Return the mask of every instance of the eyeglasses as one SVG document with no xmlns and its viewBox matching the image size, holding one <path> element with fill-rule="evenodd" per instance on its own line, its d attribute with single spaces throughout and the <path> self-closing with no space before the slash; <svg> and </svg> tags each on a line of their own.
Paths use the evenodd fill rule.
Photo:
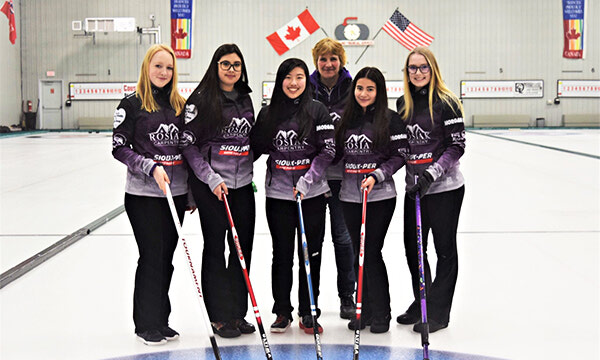
<svg viewBox="0 0 600 360">
<path fill-rule="evenodd" d="M 410 65 L 407 68 L 409 73 L 412 74 L 416 74 L 418 69 L 423 74 L 429 73 L 430 69 L 430 66 L 425 64 L 420 66 Z"/>
<path fill-rule="evenodd" d="M 232 67 L 233 69 L 233 70 L 237 72 L 241 71 L 242 65 L 242 64 L 243 63 L 239 62 L 232 63 L 228 61 L 220 61 L 222 62 L 217 62 L 222 70 L 227 71 L 231 70 Z"/>
</svg>

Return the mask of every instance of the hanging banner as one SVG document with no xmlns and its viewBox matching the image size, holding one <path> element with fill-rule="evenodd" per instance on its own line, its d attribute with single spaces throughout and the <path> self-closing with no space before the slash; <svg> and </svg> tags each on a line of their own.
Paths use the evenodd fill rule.
<svg viewBox="0 0 600 360">
<path fill-rule="evenodd" d="M 191 58 L 192 38 L 192 8 L 193 0 L 171 0 L 171 46 L 173 49 L 177 58 Z"/>
<path fill-rule="evenodd" d="M 584 30 L 585 0 L 563 0 L 563 32 L 564 42 L 563 57 L 573 59 L 583 59 L 584 43 Z"/>
</svg>

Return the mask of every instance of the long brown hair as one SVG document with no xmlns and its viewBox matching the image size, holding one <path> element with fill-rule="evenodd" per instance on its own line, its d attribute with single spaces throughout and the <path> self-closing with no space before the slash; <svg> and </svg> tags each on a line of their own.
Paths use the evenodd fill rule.
<svg viewBox="0 0 600 360">
<path fill-rule="evenodd" d="M 149 65 L 154 55 L 161 51 L 166 51 L 173 57 L 173 75 L 170 84 L 171 88 L 169 101 L 178 116 L 182 111 L 185 104 L 185 100 L 179 93 L 177 87 L 178 83 L 176 59 L 174 52 L 168 45 L 156 44 L 149 48 L 143 60 L 141 67 L 140 74 L 136 90 L 136 96 L 142 101 L 142 109 L 148 112 L 154 112 L 159 110 L 159 106 L 152 95 L 152 84 L 149 75 Z"/>
<path fill-rule="evenodd" d="M 375 138 L 373 144 L 375 149 L 381 149 L 389 144 L 389 129 L 390 119 L 387 112 L 388 108 L 387 92 L 384 77 L 380 70 L 374 67 L 365 67 L 356 74 L 353 80 L 352 85 L 344 111 L 338 127 L 337 127 L 335 135 L 337 150 L 342 152 L 343 146 L 343 140 L 347 129 L 360 126 L 360 120 L 363 115 L 363 110 L 356 100 L 355 91 L 358 80 L 365 78 L 374 82 L 376 86 L 376 98 L 373 104 L 374 108 L 374 118 L 373 123 L 375 127 Z"/>
<path fill-rule="evenodd" d="M 410 90 L 410 80 L 408 70 L 408 65 L 411 54 L 419 54 L 424 56 L 427 62 L 430 67 L 431 77 L 428 87 L 428 99 L 430 115 L 433 122 L 433 104 L 435 96 L 448 105 L 453 109 L 460 109 L 461 113 L 463 112 L 462 104 L 458 98 L 445 84 L 442 78 L 438 64 L 434 55 L 427 47 L 415 47 L 408 55 L 403 69 L 404 79 L 404 106 L 400 111 L 401 118 L 406 122 L 411 118 L 414 108 L 414 102 Z"/>
</svg>

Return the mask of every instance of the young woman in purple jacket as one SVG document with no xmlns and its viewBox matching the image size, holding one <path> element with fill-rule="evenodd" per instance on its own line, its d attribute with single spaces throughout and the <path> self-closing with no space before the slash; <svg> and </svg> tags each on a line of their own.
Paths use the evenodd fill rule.
<svg viewBox="0 0 600 360">
<path fill-rule="evenodd" d="M 336 132 L 337 156 L 342 158 L 343 176 L 340 194 L 345 221 L 352 239 L 356 256 L 354 261 L 355 273 L 359 275 L 358 262 L 362 213 L 363 189 L 367 189 L 366 235 L 365 242 L 363 275 L 361 329 L 370 326 L 370 331 L 374 333 L 388 332 L 391 315 L 389 284 L 387 272 L 382 253 L 385 237 L 395 209 L 396 201 L 396 192 L 393 174 L 404 165 L 407 148 L 405 128 L 398 114 L 387 107 L 387 94 L 384 76 L 377 68 L 365 67 L 356 74 L 352 84 L 352 93 Z M 348 325 L 349 329 L 354 330 L 359 326 L 353 318 Z"/>
<path fill-rule="evenodd" d="M 255 223 L 255 199 L 252 185 L 253 169 L 253 156 L 250 147 L 249 135 L 255 121 L 245 61 L 240 50 L 236 44 L 225 44 L 217 48 L 203 78 L 186 102 L 183 138 L 183 153 L 192 171 L 189 183 L 198 209 L 204 241 L 202 261 L 202 282 L 207 310 L 215 333 L 221 337 L 230 338 L 255 332 L 255 327 L 244 319 L 248 309 L 247 289 L 231 233 L 222 195 L 226 193 L 248 271 L 250 267 Z M 229 258 L 224 257 L 226 242 L 229 247 Z"/>
<path fill-rule="evenodd" d="M 168 293 L 173 272 L 172 258 L 179 239 L 166 197 L 165 183 L 170 184 L 179 218 L 182 223 L 187 203 L 187 170 L 178 146 L 183 123 L 179 116 L 183 111 L 185 100 L 177 91 L 177 71 L 175 55 L 172 49 L 165 45 L 153 45 L 147 52 L 142 63 L 136 92 L 124 98 L 117 107 L 114 116 L 113 141 L 113 156 L 127 166 L 124 206 L 131 224 L 139 251 L 135 280 L 133 316 L 137 338 L 147 345 L 160 345 L 177 338 L 179 334 L 168 326 L 168 319 L 171 311 Z"/>
<path fill-rule="evenodd" d="M 271 104 L 261 110 L 251 138 L 257 156 L 268 153 L 265 188 L 266 198 L 266 215 L 273 243 L 272 288 L 274 300 L 273 312 L 277 317 L 271 328 L 271 332 L 285 332 L 291 323 L 293 307 L 290 298 L 293 280 L 294 251 L 298 229 L 298 211 L 295 199 L 297 194 L 301 196 L 315 303 L 319 315 L 318 303 L 321 257 L 325 226 L 325 195 L 329 190 L 324 172 L 335 156 L 334 127 L 326 107 L 321 103 L 312 99 L 307 65 L 300 59 L 292 58 L 284 61 L 278 68 Z M 313 327 L 305 266 L 299 266 L 298 312 L 300 319 L 299 327 L 307 333 L 313 334 Z M 303 261 L 302 246 L 298 246 L 298 257 L 301 265 Z M 322 333 L 322 326 L 316 323 L 317 330 Z"/>
<path fill-rule="evenodd" d="M 457 227 L 465 189 L 464 180 L 459 168 L 459 159 L 464 154 L 465 144 L 465 134 L 462 105 L 459 100 L 444 84 L 437 62 L 433 54 L 428 48 L 418 47 L 409 53 L 404 68 L 404 94 L 397 102 L 397 109 L 407 127 L 409 150 L 406 173 L 406 194 L 404 204 L 404 239 L 406 256 L 412 279 L 412 287 L 415 299 L 405 312 L 396 318 L 399 324 L 415 324 L 413 330 L 420 333 L 422 327 L 419 300 L 419 275 L 417 251 L 415 208 L 415 193 L 419 191 L 421 209 L 427 308 L 429 332 L 434 332 L 447 327 L 458 274 L 457 239 Z M 432 280 L 426 251 L 428 236 L 430 229 L 432 233 L 437 256 L 436 277 Z M 415 183 L 415 175 L 418 179 Z"/>
</svg>

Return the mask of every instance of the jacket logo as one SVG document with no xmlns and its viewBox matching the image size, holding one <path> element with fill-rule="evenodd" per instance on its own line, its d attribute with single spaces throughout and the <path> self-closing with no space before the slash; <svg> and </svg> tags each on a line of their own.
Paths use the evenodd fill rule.
<svg viewBox="0 0 600 360">
<path fill-rule="evenodd" d="M 447 126 L 454 125 L 452 124 L 464 123 L 463 118 L 453 118 L 455 119 L 446 120 L 444 121 L 444 125 Z"/>
<path fill-rule="evenodd" d="M 195 119 L 198 113 L 197 107 L 193 104 L 187 104 L 189 105 L 185 105 L 185 124 L 186 124 Z"/>
<path fill-rule="evenodd" d="M 116 109 L 114 115 L 114 119 L 113 128 L 115 128 L 115 129 L 124 121 L 126 117 L 126 113 L 125 109 L 121 108 L 117 108 L 119 109 Z"/>
<path fill-rule="evenodd" d="M 155 146 L 178 146 L 179 142 L 179 130 L 176 125 L 172 124 L 167 125 L 165 124 L 161 124 L 156 132 L 150 133 L 148 135 L 151 141 L 153 142 Z"/>
<path fill-rule="evenodd" d="M 273 139 L 273 143 L 274 147 L 281 151 L 299 151 L 304 150 L 304 146 L 307 145 L 306 141 L 299 142 L 298 138 L 298 134 L 293 130 L 286 131 L 284 130 L 279 130 Z"/>
<path fill-rule="evenodd" d="M 345 142 L 345 151 L 351 154 L 368 153 L 371 151 L 372 140 L 368 138 L 365 134 L 352 134 Z"/>
<path fill-rule="evenodd" d="M 334 123 L 335 123 L 341 119 L 341 115 L 340 115 L 336 112 L 331 112 L 330 115 L 331 118 Z"/>
<path fill-rule="evenodd" d="M 124 146 L 125 145 L 127 141 L 124 135 L 120 134 L 116 133 L 118 134 L 114 134 L 112 140 L 112 145 L 113 149 L 118 148 L 116 147 Z"/>
<path fill-rule="evenodd" d="M 222 132 L 224 136 L 229 137 L 245 137 L 249 134 L 252 127 L 251 123 L 244 117 L 240 119 L 233 117 L 229 125 L 223 128 Z"/>
<path fill-rule="evenodd" d="M 184 147 L 195 144 L 196 140 L 194 133 L 188 130 L 185 130 L 181 135 L 180 140 L 180 144 L 178 144 L 182 147 Z"/>
<path fill-rule="evenodd" d="M 430 132 L 429 131 L 425 131 L 417 124 L 413 125 L 407 125 L 407 130 L 409 142 L 415 144 L 424 144 L 429 142 L 430 138 L 430 135 L 429 137 Z"/>
</svg>

